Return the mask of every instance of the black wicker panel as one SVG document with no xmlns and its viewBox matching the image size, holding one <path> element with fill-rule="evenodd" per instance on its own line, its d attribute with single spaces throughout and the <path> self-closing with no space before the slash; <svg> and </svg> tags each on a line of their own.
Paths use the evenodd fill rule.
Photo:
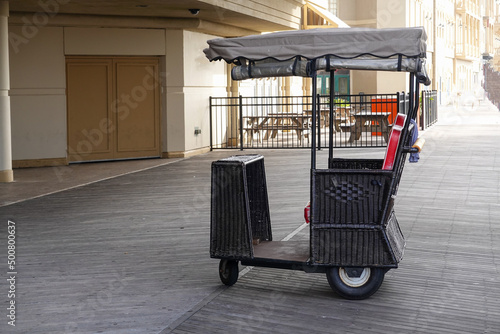
<svg viewBox="0 0 500 334">
<path fill-rule="evenodd" d="M 380 225 L 385 204 L 388 198 L 392 173 L 383 171 L 363 173 L 359 171 L 354 173 L 345 172 L 341 172 L 337 170 L 315 170 L 313 177 L 313 195 L 312 224 L 363 224 Z"/>
<path fill-rule="evenodd" d="M 212 164 L 212 188 L 211 211 L 211 232 L 210 253 L 212 257 L 223 258 L 253 258 L 253 239 L 272 240 L 269 209 L 263 157 L 258 155 L 246 155 L 244 156 L 235 156 L 217 161 Z"/>
<path fill-rule="evenodd" d="M 396 262 L 400 262 L 403 257 L 404 250 L 406 245 L 405 240 L 400 228 L 394 212 L 391 212 L 388 222 L 386 233 L 394 258 Z"/>
<path fill-rule="evenodd" d="M 211 257 L 252 257 L 253 253 L 249 224 L 248 200 L 245 192 L 243 178 L 243 168 L 239 165 L 229 165 L 225 164 L 221 165 L 214 163 L 212 167 L 211 236 L 210 251 Z"/>
<path fill-rule="evenodd" d="M 380 266 L 395 267 L 397 264 L 385 233 L 385 227 L 387 223 L 384 213 L 390 198 L 390 191 L 394 175 L 393 171 L 354 169 L 356 170 L 336 170 L 313 170 L 313 201 L 311 225 L 311 240 L 313 261 L 318 264 L 349 266 Z"/>
<path fill-rule="evenodd" d="M 345 266 L 392 266 L 396 265 L 388 247 L 381 229 L 345 228 L 317 229 L 313 231 L 312 238 L 316 241 L 312 243 L 312 251 L 313 261 L 318 264 Z"/>
<path fill-rule="evenodd" d="M 350 159 L 332 158 L 329 163 L 329 169 L 361 169 L 380 170 L 383 165 L 383 159 Z"/>
<path fill-rule="evenodd" d="M 261 159 L 246 165 L 246 180 L 248 192 L 249 202 L 250 218 L 253 238 L 268 241 L 272 240 L 269 207 L 265 172 L 264 165 L 264 159 Z"/>
</svg>

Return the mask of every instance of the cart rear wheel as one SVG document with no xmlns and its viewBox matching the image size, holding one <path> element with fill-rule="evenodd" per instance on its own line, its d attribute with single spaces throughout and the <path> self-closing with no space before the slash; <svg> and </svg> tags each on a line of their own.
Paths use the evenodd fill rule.
<svg viewBox="0 0 500 334">
<path fill-rule="evenodd" d="M 371 268 L 367 267 L 363 268 L 355 268 L 333 267 L 327 270 L 327 277 L 330 287 L 339 295 L 344 298 L 354 300 L 366 299 L 377 291 L 383 282 L 385 271 L 380 268 Z"/>
<path fill-rule="evenodd" d="M 237 282 L 239 273 L 238 265 L 238 261 L 222 259 L 220 262 L 219 267 L 219 275 L 222 282 L 224 284 L 228 286 L 232 286 L 233 285 Z"/>
</svg>

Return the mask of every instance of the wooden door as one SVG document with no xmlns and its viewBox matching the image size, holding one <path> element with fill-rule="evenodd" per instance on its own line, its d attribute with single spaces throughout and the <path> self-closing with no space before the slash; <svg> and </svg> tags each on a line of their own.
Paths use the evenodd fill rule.
<svg viewBox="0 0 500 334">
<path fill-rule="evenodd" d="M 68 158 L 70 162 L 101 160 L 123 159 L 160 156 L 160 100 L 158 78 L 158 59 L 153 57 L 142 58 L 118 57 L 67 57 L 67 96 L 68 118 Z"/>
<path fill-rule="evenodd" d="M 111 108 L 112 86 L 111 82 L 113 65 L 110 59 L 87 59 L 83 61 L 67 60 L 67 87 L 68 157 L 70 162 L 79 161 L 113 159 L 114 155 L 114 137 L 106 130 L 111 128 L 114 116 Z"/>
</svg>

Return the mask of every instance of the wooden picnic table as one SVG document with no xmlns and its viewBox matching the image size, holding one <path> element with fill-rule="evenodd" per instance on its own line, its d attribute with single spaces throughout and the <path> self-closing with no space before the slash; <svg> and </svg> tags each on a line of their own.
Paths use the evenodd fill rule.
<svg viewBox="0 0 500 334">
<path fill-rule="evenodd" d="M 349 123 L 353 119 L 351 115 L 351 106 L 338 107 L 336 106 L 334 110 L 334 115 L 333 119 L 334 131 L 339 132 L 341 131 L 340 124 L 345 123 Z M 319 116 L 319 123 L 321 127 L 328 127 L 330 123 L 330 109 L 321 109 Z M 312 110 L 304 110 L 304 113 L 308 115 L 312 115 Z"/>
<path fill-rule="evenodd" d="M 329 124 L 330 118 L 329 109 L 322 109 L 320 110 L 319 119 L 319 123 L 321 127 L 327 127 Z M 304 114 L 312 116 L 312 111 L 311 109 L 307 109 L 303 111 Z"/>
<path fill-rule="evenodd" d="M 354 119 L 354 124 L 350 124 L 349 127 L 351 135 L 350 134 L 349 142 L 351 143 L 356 140 L 360 139 L 362 132 L 381 132 L 383 136 L 385 141 L 388 142 L 390 131 L 390 125 L 388 120 L 389 112 L 381 112 L 361 111 L 353 115 Z"/>
<path fill-rule="evenodd" d="M 306 131 L 310 130 L 310 120 L 312 116 L 301 113 L 270 113 L 266 115 L 250 116 L 243 116 L 246 121 L 246 125 L 244 129 L 247 133 L 247 139 L 252 139 L 254 134 L 262 135 L 260 134 L 264 132 L 263 139 L 275 138 L 279 130 L 292 130 L 296 132 L 299 141 L 301 141 Z"/>
</svg>

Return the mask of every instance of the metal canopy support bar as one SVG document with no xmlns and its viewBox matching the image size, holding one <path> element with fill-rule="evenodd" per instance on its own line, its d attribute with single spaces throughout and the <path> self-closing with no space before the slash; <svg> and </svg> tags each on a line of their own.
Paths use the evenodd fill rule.
<svg viewBox="0 0 500 334">
<path fill-rule="evenodd" d="M 316 97 L 317 93 L 317 76 L 315 71 L 312 77 L 312 124 L 311 131 L 312 135 L 311 142 L 311 169 L 315 169 L 316 167 L 316 133 L 317 127 L 316 129 L 317 119 L 317 101 Z"/>
<path fill-rule="evenodd" d="M 320 126 L 321 120 L 321 105 L 320 96 L 318 93 L 315 97 L 317 101 L 317 103 L 315 113 L 316 113 L 318 122 L 319 122 L 317 126 L 314 123 L 314 127 L 315 125 L 317 129 L 317 149 L 318 151 L 321 150 L 322 145 L 321 138 L 321 124 Z"/>
<path fill-rule="evenodd" d="M 330 70 L 330 84 L 329 82 L 330 89 L 329 96 L 330 94 L 329 113 L 329 143 L 333 143 L 334 129 L 334 121 L 333 123 L 334 116 L 335 88 L 334 83 L 335 77 L 334 79 L 335 70 Z M 329 144 L 329 160 L 330 162 L 333 157 L 333 145 Z"/>
<path fill-rule="evenodd" d="M 317 106 L 316 100 L 317 88 L 317 75 L 315 71 L 312 80 L 312 123 L 311 130 L 312 130 L 311 134 L 312 138 L 311 147 L 311 159 L 310 182 L 310 197 L 309 202 L 311 207 L 313 207 L 313 197 L 314 189 L 313 191 L 314 184 L 313 186 L 314 171 L 316 168 L 316 132 L 317 112 L 316 114 Z M 312 219 L 312 213 L 310 218 Z"/>
</svg>

